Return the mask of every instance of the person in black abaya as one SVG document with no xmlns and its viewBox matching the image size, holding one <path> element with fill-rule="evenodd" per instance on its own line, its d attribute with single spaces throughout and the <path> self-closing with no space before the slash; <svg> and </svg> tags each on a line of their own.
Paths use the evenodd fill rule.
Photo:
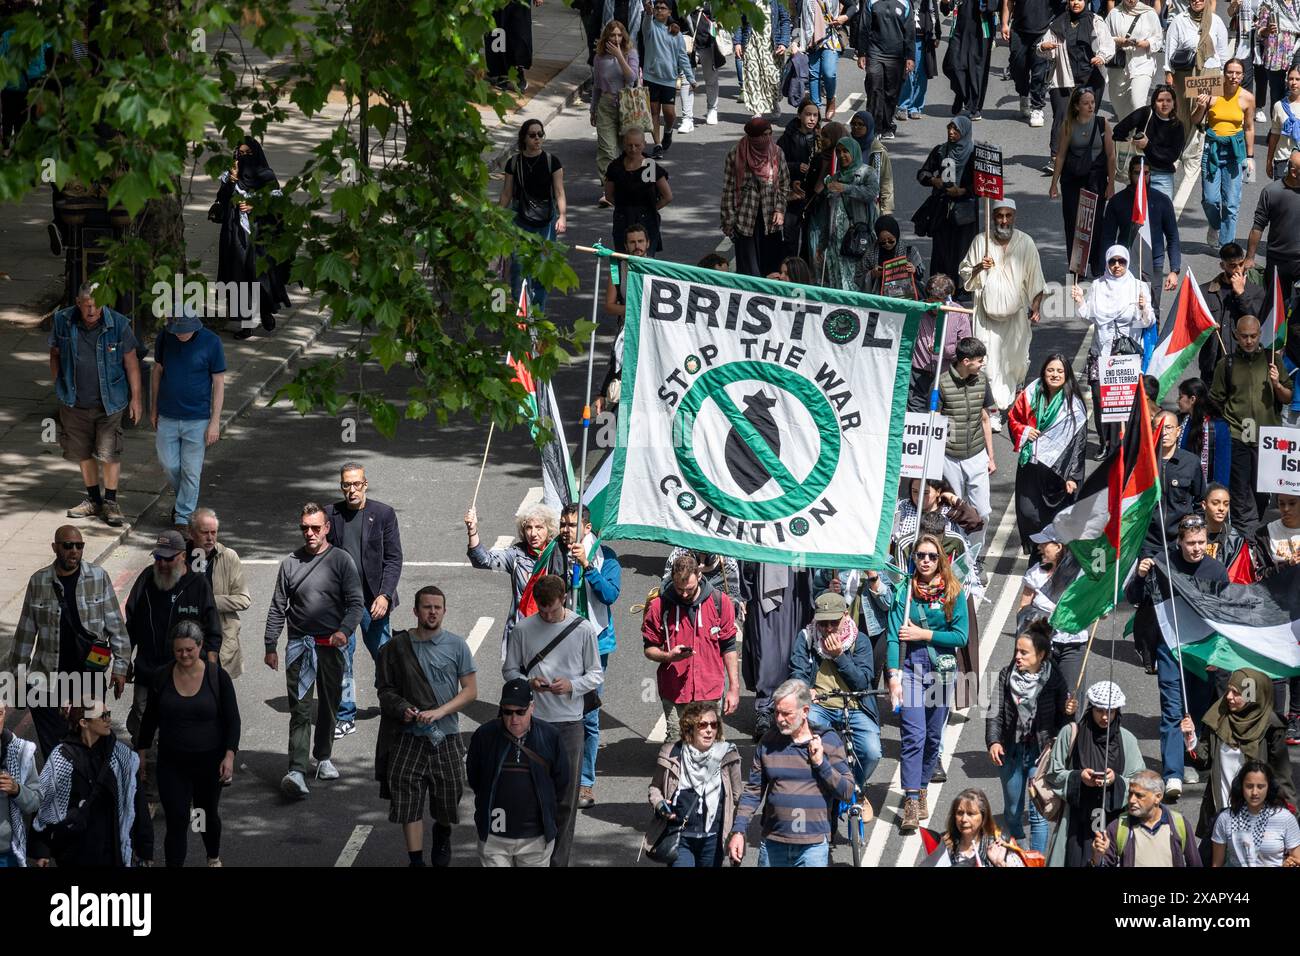
<svg viewBox="0 0 1300 956">
<path fill-rule="evenodd" d="M 542 0 L 533 0 L 532 5 L 526 0 L 514 0 L 494 12 L 496 29 L 485 37 L 485 56 L 489 80 L 498 87 L 510 86 L 521 95 L 528 88 L 524 72 L 531 68 L 533 60 L 533 44 L 531 8 L 534 4 L 540 6 Z M 510 75 L 511 69 L 518 69 L 518 80 L 512 82 Z"/>
<path fill-rule="evenodd" d="M 943 66 L 944 74 L 949 80 L 954 93 L 953 116 L 965 112 L 974 120 L 980 120 L 987 90 L 993 44 L 994 24 L 994 4 L 989 0 L 944 0 L 940 6 L 945 16 L 955 11 L 955 20 Z"/>
<path fill-rule="evenodd" d="M 248 338 L 252 333 L 250 322 L 257 319 L 265 330 L 274 330 L 276 311 L 291 304 L 286 289 L 290 264 L 269 260 L 266 249 L 280 231 L 280 218 L 267 208 L 272 198 L 281 195 L 278 179 L 268 163 L 260 143 L 250 136 L 239 145 L 232 168 L 223 173 L 215 207 L 216 219 L 221 225 L 218 255 L 217 282 L 258 283 L 259 291 L 254 314 L 239 316 L 243 320 L 235 338 Z M 237 305 L 254 307 L 241 291 Z"/>
<path fill-rule="evenodd" d="M 814 182 L 818 169 L 816 159 L 818 132 L 821 120 L 819 107 L 806 97 L 800 104 L 796 115 L 785 129 L 777 143 L 784 156 L 790 173 L 791 189 L 786 205 L 782 236 L 785 256 L 801 256 L 804 251 L 805 212 L 814 188 Z"/>
<path fill-rule="evenodd" d="M 779 565 L 745 561 L 740 564 L 740 598 L 746 608 L 743 630 L 742 655 L 742 679 L 746 687 L 755 692 L 756 741 L 773 726 L 773 691 L 789 677 L 791 653 L 795 636 L 812 621 L 813 610 L 812 570 Z"/>
<path fill-rule="evenodd" d="M 959 114 L 948 123 L 946 141 L 933 148 L 916 177 L 921 185 L 931 187 L 931 194 L 912 219 L 918 236 L 933 237 L 929 275 L 958 276 L 959 266 L 979 231 L 979 208 L 974 194 L 974 169 L 971 161 L 974 146 L 971 118 Z"/>
</svg>

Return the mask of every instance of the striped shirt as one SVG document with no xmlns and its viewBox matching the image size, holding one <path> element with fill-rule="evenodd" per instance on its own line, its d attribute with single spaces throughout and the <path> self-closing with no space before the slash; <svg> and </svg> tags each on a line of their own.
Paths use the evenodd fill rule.
<svg viewBox="0 0 1300 956">
<path fill-rule="evenodd" d="M 833 797 L 846 802 L 853 800 L 854 784 L 841 739 L 834 731 L 826 730 L 820 733 L 824 751 L 821 766 L 813 767 L 808 756 L 808 741 L 798 745 L 779 731 L 770 732 L 759 743 L 754 753 L 751 770 L 736 813 L 731 833 L 745 833 L 752 818 L 762 804 L 760 822 L 762 839 L 791 844 L 815 844 L 830 839 L 831 827 L 828 799 Z"/>
</svg>

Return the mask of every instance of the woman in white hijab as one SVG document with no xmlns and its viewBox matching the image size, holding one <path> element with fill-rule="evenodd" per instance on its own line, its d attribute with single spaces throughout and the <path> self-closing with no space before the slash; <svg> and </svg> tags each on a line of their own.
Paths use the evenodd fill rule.
<svg viewBox="0 0 1300 956">
<path fill-rule="evenodd" d="M 1073 286 L 1072 293 L 1080 317 L 1092 321 L 1095 334 L 1090 348 L 1087 366 L 1087 378 L 1092 391 L 1094 414 L 1100 447 L 1095 460 L 1103 460 L 1118 437 L 1119 425 L 1102 425 L 1101 413 L 1099 366 L 1102 358 L 1111 354 L 1142 354 L 1142 331 L 1155 322 L 1155 314 L 1151 306 L 1152 297 L 1149 285 L 1129 271 L 1129 251 L 1124 245 L 1115 244 L 1106 251 L 1106 267 L 1100 278 L 1093 282 L 1086 295 L 1078 284 Z"/>
</svg>

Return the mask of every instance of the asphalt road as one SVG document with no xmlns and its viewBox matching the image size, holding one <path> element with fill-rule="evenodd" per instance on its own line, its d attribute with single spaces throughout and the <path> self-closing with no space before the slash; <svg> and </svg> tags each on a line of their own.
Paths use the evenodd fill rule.
<svg viewBox="0 0 1300 956">
<path fill-rule="evenodd" d="M 277 562 L 298 544 L 298 505 L 337 498 L 337 466 L 353 458 L 366 464 L 371 495 L 398 508 L 407 563 L 395 622 L 411 626 L 410 597 L 420 586 L 436 582 L 448 595 L 447 627 L 470 638 L 479 670 L 480 699 L 461 716 L 465 734 L 494 715 L 500 680 L 500 635 L 510 593 L 508 579 L 469 568 L 461 518 L 472 494 L 487 428 L 459 417 L 447 425 L 400 423 L 396 441 L 383 440 L 362 420 L 349 443 L 347 421 L 278 406 L 251 411 L 211 453 L 204 474 L 203 501 L 222 516 L 221 540 L 241 552 L 254 604 L 244 615 L 245 674 L 236 683 L 244 727 L 235 783 L 223 796 L 226 865 L 404 865 L 400 827 L 390 823 L 373 778 L 373 749 L 378 723 L 371 662 L 363 650 L 356 655 L 360 730 L 335 746 L 341 780 L 316 784 L 308 800 L 289 804 L 277 788 L 286 766 L 287 704 L 283 675 L 263 666 L 261 636 Z M 620 646 L 608 666 L 596 806 L 580 815 L 574 865 L 632 865 L 649 815 L 645 795 L 663 725 L 650 664 L 639 654 L 638 623 L 626 607 L 641 600 L 662 568 L 667 546 L 614 541 L 624 568 L 623 595 L 615 609 Z M 734 70 L 726 67 L 719 125 L 678 136 L 666 159 L 676 199 L 665 212 L 665 258 L 692 263 L 719 246 L 717 193 L 723 160 L 747 116 L 737 103 Z M 1018 227 L 1035 237 L 1049 281 L 1063 279 L 1065 245 L 1059 207 L 1047 198 L 1048 177 L 1038 172 L 1046 155 L 1047 128 L 1033 130 L 1017 118 L 1013 85 L 998 79 L 1007 51 L 999 48 L 987 106 L 975 137 L 1003 146 L 1008 193 L 1019 201 Z M 988 599 L 979 610 L 985 680 L 1009 660 L 1011 624 L 1026 563 L 1018 553 L 1010 504 L 1015 462 L 1006 434 L 994 439 L 1000 468 L 993 480 Z M 564 162 L 569 203 L 569 242 L 587 244 L 611 234 L 609 212 L 596 208 L 595 139 L 581 106 L 549 125 L 547 147 Z M 485 544 L 512 533 L 515 510 L 540 496 L 540 464 L 522 429 L 495 438 L 478 505 Z M 914 176 L 929 149 L 943 138 L 951 97 L 945 79 L 932 80 L 925 119 L 900 124 L 900 136 L 887 144 L 894 162 L 898 218 L 905 222 L 924 196 Z M 929 791 L 936 827 L 953 794 L 968 786 L 983 787 L 1000 808 L 998 779 L 983 747 L 983 713 L 975 710 L 951 719 L 943 755 L 950 781 Z M 1141 672 L 1127 644 L 1113 651 L 1103 624 L 1089 669 L 1089 680 L 1112 674 L 1129 696 L 1125 725 L 1138 736 L 1149 762 L 1158 767 L 1155 737 L 1158 709 L 1155 679 Z M 869 865 L 910 865 L 918 856 L 919 838 L 900 839 L 896 831 L 898 734 L 895 718 L 885 716 L 884 759 L 868 785 L 878 815 L 870 834 Z M 1049 314 L 1034 335 L 1031 370 L 1049 350 L 1077 354 L 1083 341 L 1085 322 Z M 170 502 L 151 526 L 146 524 L 106 561 L 112 575 L 127 582 L 148 561 L 147 550 Z M 1189 260 L 1203 280 L 1213 274 L 1197 195 L 1191 195 L 1181 219 Z M 583 284 L 575 294 L 551 299 L 552 314 L 567 322 L 590 314 L 592 262 L 575 253 L 572 262 Z M 454 838 L 454 865 L 476 865 L 469 793 Z M 586 368 L 577 362 L 561 371 L 557 386 L 564 408 L 580 409 Z M 747 693 L 727 728 L 748 760 L 753 698 Z M 366 377 L 400 405 L 406 384 L 402 370 Z M 861 75 L 849 60 L 840 61 L 840 99 L 862 91 Z M 1243 237 L 1260 186 L 1248 185 L 1242 205 Z M 344 335 L 329 333 L 312 352 L 322 356 L 344 345 Z M 602 373 L 613 321 L 605 319 L 596 374 Z M 192 836 L 190 863 L 202 862 L 202 845 Z M 1200 788 L 1190 788 L 1183 805 L 1196 808 Z"/>
</svg>

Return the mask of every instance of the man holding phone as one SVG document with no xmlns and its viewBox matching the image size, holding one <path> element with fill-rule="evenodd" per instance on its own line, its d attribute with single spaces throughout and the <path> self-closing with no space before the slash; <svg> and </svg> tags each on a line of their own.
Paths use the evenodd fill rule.
<svg viewBox="0 0 1300 956">
<path fill-rule="evenodd" d="M 729 597 L 717 591 L 702 576 L 694 554 L 686 553 L 673 560 L 670 586 L 647 604 L 642 630 L 645 658 L 658 664 L 657 685 L 667 724 L 667 739 L 674 740 L 680 736 L 680 717 L 687 705 L 698 700 L 716 703 L 725 717 L 735 711 L 739 697 L 739 675 L 734 604 Z"/>
</svg>

